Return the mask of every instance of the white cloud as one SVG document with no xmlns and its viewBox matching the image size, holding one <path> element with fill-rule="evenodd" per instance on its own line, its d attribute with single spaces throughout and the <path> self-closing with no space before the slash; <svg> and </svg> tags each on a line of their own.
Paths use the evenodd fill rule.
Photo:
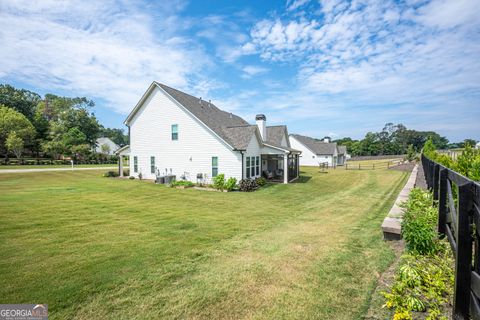
<svg viewBox="0 0 480 320">
<path fill-rule="evenodd" d="M 175 30 L 178 20 L 171 8 L 181 7 L 181 3 L 164 7 L 169 16 L 154 23 L 149 13 L 129 4 L 119 9 L 117 3 L 104 1 L 98 2 L 71 1 L 67 2 L 24 2 L 18 1 L 0 5 L 0 18 L 2 25 L 0 32 L 0 42 L 5 44 L 0 51 L 0 74 L 3 78 L 12 79 L 48 91 L 62 90 L 73 95 L 85 95 L 105 101 L 109 107 L 122 113 L 129 112 L 151 81 L 156 80 L 181 88 L 193 88 L 195 84 L 202 83 L 203 79 L 197 75 L 210 63 L 205 54 L 187 39 L 176 36 Z M 162 29 L 162 33 L 155 32 Z"/>
<path fill-rule="evenodd" d="M 257 75 L 264 73 L 268 71 L 268 69 L 263 67 L 250 65 L 242 68 L 243 73 L 242 77 L 246 78 L 250 78 Z"/>
</svg>

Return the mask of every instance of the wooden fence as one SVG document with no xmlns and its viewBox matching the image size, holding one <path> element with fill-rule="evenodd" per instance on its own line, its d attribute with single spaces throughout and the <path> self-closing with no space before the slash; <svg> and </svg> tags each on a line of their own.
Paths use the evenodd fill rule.
<svg viewBox="0 0 480 320">
<path fill-rule="evenodd" d="M 427 185 L 433 192 L 434 200 L 438 200 L 438 230 L 440 237 L 447 237 L 454 255 L 455 263 L 454 306 L 453 314 L 455 319 L 480 319 L 480 184 L 469 179 L 448 168 L 429 159 L 422 155 L 422 163 L 425 174 Z"/>
<path fill-rule="evenodd" d="M 367 170 L 386 169 L 399 165 L 401 161 L 399 160 L 393 160 L 391 161 L 367 163 L 357 163 L 359 164 L 353 163 L 349 163 L 347 162 L 343 167 L 347 170 Z"/>
</svg>

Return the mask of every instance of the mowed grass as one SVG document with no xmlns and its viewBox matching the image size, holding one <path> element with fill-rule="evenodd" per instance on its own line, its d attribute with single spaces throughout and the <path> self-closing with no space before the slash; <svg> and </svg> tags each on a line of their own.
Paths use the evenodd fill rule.
<svg viewBox="0 0 480 320">
<path fill-rule="evenodd" d="M 71 165 L 0 165 L 0 170 L 13 169 L 40 169 L 59 168 L 71 168 Z M 118 164 L 83 164 L 81 165 L 74 165 L 74 168 L 97 168 L 114 167 L 118 167 Z"/>
<path fill-rule="evenodd" d="M 405 172 L 384 170 L 360 171 L 332 170 L 327 173 L 319 173 L 317 168 L 302 168 L 302 179 L 297 183 L 272 185 L 253 193 L 222 193 L 172 189 L 143 181 L 100 177 L 100 173 L 87 171 L 11 174 L 0 175 L 0 278 L 0 303 L 48 303 L 51 319 L 185 319 L 359 319 L 367 310 L 370 297 L 380 273 L 393 259 L 392 250 L 383 242 L 380 226 L 407 177 Z"/>
</svg>

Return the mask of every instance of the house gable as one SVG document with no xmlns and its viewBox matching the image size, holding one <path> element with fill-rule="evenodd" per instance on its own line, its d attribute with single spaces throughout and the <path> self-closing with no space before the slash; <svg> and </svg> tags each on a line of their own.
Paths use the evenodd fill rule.
<svg viewBox="0 0 480 320">
<path fill-rule="evenodd" d="M 196 175 L 200 173 L 211 177 L 212 167 L 212 157 L 218 157 L 218 172 L 230 176 L 241 177 L 241 155 L 200 121 L 193 116 L 160 88 L 155 88 L 150 91 L 132 117 L 129 116 L 131 168 L 135 167 L 132 158 L 137 157 L 138 166 L 142 173 L 142 177 L 154 179 L 155 173 L 151 173 L 151 166 L 155 166 L 162 173 L 172 173 L 179 177 L 187 172 L 190 180 L 195 181 Z M 172 125 L 176 125 L 178 132 L 177 139 L 172 139 Z"/>
</svg>

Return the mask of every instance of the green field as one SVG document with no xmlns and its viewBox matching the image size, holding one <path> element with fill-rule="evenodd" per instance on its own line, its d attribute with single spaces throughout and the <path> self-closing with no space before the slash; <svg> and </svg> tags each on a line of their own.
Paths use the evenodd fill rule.
<svg viewBox="0 0 480 320">
<path fill-rule="evenodd" d="M 62 168 L 71 168 L 71 165 L 0 165 L 0 170 L 4 169 L 43 169 Z M 74 168 L 93 168 L 114 167 L 118 167 L 118 164 L 85 164 L 83 165 L 74 165 Z"/>
<path fill-rule="evenodd" d="M 389 246 L 383 241 L 380 226 L 407 177 L 405 172 L 382 170 L 360 171 L 335 170 L 320 174 L 317 168 L 303 168 L 299 183 L 270 185 L 254 193 L 223 193 L 173 189 L 143 181 L 100 177 L 100 171 L 85 171 L 9 174 L 0 174 L 0 278 L 0 303 L 48 303 L 51 319 L 155 319 L 168 318 L 225 319 L 251 318 L 258 319 L 359 319 L 366 311 L 379 274 L 389 265 L 394 256 Z"/>
</svg>

